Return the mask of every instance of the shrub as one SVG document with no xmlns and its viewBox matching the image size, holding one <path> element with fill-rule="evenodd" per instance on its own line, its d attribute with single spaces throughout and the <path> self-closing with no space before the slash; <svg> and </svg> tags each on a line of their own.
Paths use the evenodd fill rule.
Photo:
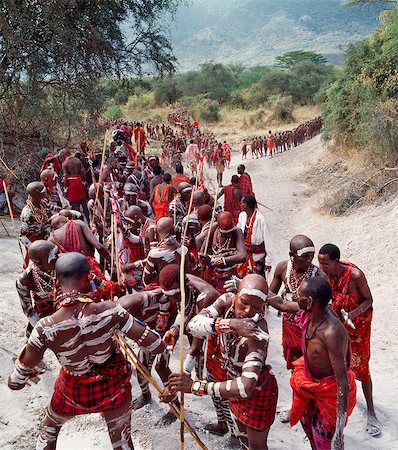
<svg viewBox="0 0 398 450">
<path fill-rule="evenodd" d="M 271 107 L 271 120 L 278 123 L 290 123 L 294 121 L 294 117 L 293 113 L 294 109 L 294 105 L 293 100 L 291 96 L 279 96 L 273 103 Z"/>
<path fill-rule="evenodd" d="M 219 103 L 216 101 L 207 99 L 203 99 L 200 103 L 198 109 L 198 113 L 197 115 L 200 120 L 208 122 L 215 122 L 219 121 L 219 117 L 220 109 Z"/>
<path fill-rule="evenodd" d="M 105 112 L 105 117 L 109 119 L 116 119 L 123 118 L 124 116 L 124 114 L 122 108 L 118 105 L 110 105 Z"/>
</svg>

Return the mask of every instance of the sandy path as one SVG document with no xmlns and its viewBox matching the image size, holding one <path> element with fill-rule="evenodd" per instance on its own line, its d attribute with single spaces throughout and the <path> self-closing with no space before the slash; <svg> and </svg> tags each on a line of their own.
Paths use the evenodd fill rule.
<svg viewBox="0 0 398 450">
<path fill-rule="evenodd" d="M 378 207 L 367 207 L 346 218 L 330 218 L 316 213 L 320 197 L 306 184 L 298 181 L 311 164 L 315 166 L 326 155 L 318 137 L 276 158 L 245 161 L 247 171 L 251 174 L 258 199 L 273 211 L 262 209 L 273 232 L 276 261 L 287 258 L 288 242 L 294 234 L 303 233 L 311 237 L 318 249 L 325 242 L 334 242 L 342 249 L 343 257 L 358 264 L 366 274 L 375 299 L 372 341 L 372 370 L 377 411 L 383 427 L 383 435 L 376 439 L 368 438 L 364 432 L 364 417 L 365 407 L 362 393 L 358 389 L 358 404 L 346 429 L 346 448 L 368 450 L 398 448 L 398 424 L 396 402 L 398 395 L 398 384 L 394 376 L 397 366 L 398 347 L 395 326 L 398 317 L 395 291 L 397 248 L 395 243 L 398 235 L 398 198 Z M 23 345 L 25 319 L 20 309 L 14 286 L 15 279 L 20 267 L 20 260 L 15 240 L 2 238 L 0 242 L 2 250 L 0 288 L 0 295 L 3 313 L 0 318 L 0 353 L 3 363 L 0 369 L 0 448 L 5 450 L 33 448 L 43 410 L 49 399 L 59 365 L 50 354 L 45 359 L 51 370 L 46 372 L 39 385 L 30 387 L 20 392 L 11 392 L 4 384 L 12 365 L 11 356 Z M 156 402 L 133 414 L 134 438 L 138 449 L 179 449 L 178 423 L 165 428 L 156 425 L 165 409 Z M 60 436 L 58 449 L 90 450 L 110 448 L 105 425 L 98 415 L 74 419 L 65 426 Z M 291 394 L 281 350 L 281 323 L 273 310 L 268 315 L 272 339 L 269 351 L 269 359 L 279 383 L 279 404 L 281 408 L 289 405 Z M 309 444 L 304 441 L 304 435 L 300 427 L 291 428 L 276 420 L 270 432 L 269 449 L 309 449 Z M 205 423 L 216 418 L 210 399 L 187 397 L 187 416 L 191 423 Z M 227 449 L 227 440 L 204 435 L 203 439 L 209 448 Z M 239 157 L 234 155 L 231 169 L 225 173 L 224 184 L 228 182 L 240 162 Z M 197 448 L 188 437 L 186 449 Z M 178 367 L 177 356 L 171 361 L 174 369 Z M 215 177 L 215 170 L 210 170 L 210 176 Z M 134 384 L 134 395 L 139 388 Z"/>
</svg>

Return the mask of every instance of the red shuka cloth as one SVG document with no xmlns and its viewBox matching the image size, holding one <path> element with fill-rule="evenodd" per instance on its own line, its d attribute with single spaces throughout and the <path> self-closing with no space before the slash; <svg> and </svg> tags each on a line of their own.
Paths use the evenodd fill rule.
<svg viewBox="0 0 398 450">
<path fill-rule="evenodd" d="M 165 184 L 163 188 L 162 192 L 160 192 L 160 184 L 155 187 L 153 203 L 153 208 L 155 213 L 156 221 L 163 217 L 168 217 L 169 201 L 168 202 L 169 192 L 169 185 Z"/>
<path fill-rule="evenodd" d="M 82 179 L 80 175 L 67 175 L 68 179 L 68 186 L 67 197 L 70 202 L 84 200 L 86 197 L 86 190 L 83 183 Z"/>
<path fill-rule="evenodd" d="M 283 354 L 286 361 L 286 366 L 289 370 L 293 369 L 293 362 L 297 359 L 303 356 L 302 347 L 302 329 L 296 324 L 290 321 L 283 319 L 282 322 L 282 340 Z"/>
<path fill-rule="evenodd" d="M 270 428 L 275 419 L 276 410 L 278 395 L 278 386 L 275 376 L 270 372 L 271 368 L 268 364 L 260 373 L 255 389 L 251 396 L 247 398 L 231 398 L 229 402 L 231 411 L 241 423 L 257 431 L 264 431 Z"/>
<path fill-rule="evenodd" d="M 50 405 L 54 412 L 62 416 L 70 416 L 115 410 L 121 407 L 132 399 L 130 378 L 132 373 L 131 365 L 121 353 L 115 350 L 112 356 L 103 364 L 97 366 L 87 373 L 81 376 L 75 376 L 68 373 L 63 367 L 54 385 L 54 391 Z"/>
<path fill-rule="evenodd" d="M 238 222 L 238 219 L 240 211 L 240 205 L 235 203 L 233 194 L 235 189 L 239 189 L 239 185 L 237 184 L 231 184 L 224 187 L 224 211 L 230 212 L 233 216 L 235 226 Z"/>
<path fill-rule="evenodd" d="M 328 277 L 333 290 L 332 295 L 332 306 L 333 310 L 338 316 L 344 325 L 348 333 L 350 339 L 352 355 L 352 368 L 358 381 L 367 382 L 371 380 L 369 365 L 370 355 L 371 351 L 370 346 L 371 324 L 373 309 L 372 307 L 352 320 L 356 328 L 352 329 L 343 319 L 341 315 L 342 308 L 348 313 L 358 307 L 363 300 L 362 296 L 358 290 L 348 293 L 349 284 L 351 275 L 352 268 L 358 268 L 353 263 L 341 261 L 346 267 L 341 277 L 337 283 L 333 277 Z"/>
<path fill-rule="evenodd" d="M 322 415 L 331 425 L 336 426 L 337 406 L 337 391 L 338 389 L 335 375 L 327 377 L 321 380 L 313 380 L 305 375 L 304 356 L 293 363 L 294 369 L 290 382 L 293 392 L 293 400 L 290 417 L 290 426 L 295 425 L 305 414 L 310 401 L 314 400 Z M 351 415 L 356 403 L 356 391 L 355 376 L 352 369 L 347 369 L 349 387 L 347 417 Z"/>
</svg>

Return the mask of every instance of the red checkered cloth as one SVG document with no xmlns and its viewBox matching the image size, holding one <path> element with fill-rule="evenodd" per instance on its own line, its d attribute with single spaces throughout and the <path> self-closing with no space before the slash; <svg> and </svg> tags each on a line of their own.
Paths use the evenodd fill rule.
<svg viewBox="0 0 398 450">
<path fill-rule="evenodd" d="M 98 287 L 96 293 L 97 297 L 100 299 L 113 300 L 114 296 L 122 292 L 123 290 L 120 285 L 116 282 L 109 280 L 107 280 L 104 274 L 101 269 L 99 264 L 94 257 L 86 256 L 91 268 L 91 272 L 99 278 L 103 280 L 104 284 L 103 288 Z"/>
<path fill-rule="evenodd" d="M 207 356 L 206 361 L 206 370 L 212 374 L 216 382 L 220 382 L 228 380 L 227 372 L 223 367 L 222 369 L 221 363 L 223 360 L 217 335 L 209 335 L 208 338 Z"/>
<path fill-rule="evenodd" d="M 254 196 L 250 174 L 244 173 L 240 176 L 240 188 L 243 197 L 246 196 Z"/>
<path fill-rule="evenodd" d="M 235 189 L 239 189 L 239 184 L 231 184 L 224 187 L 224 211 L 228 211 L 229 212 L 233 215 L 234 223 L 237 224 L 239 215 L 240 211 L 241 213 L 240 204 L 236 204 L 234 200 L 234 193 Z"/>
<path fill-rule="evenodd" d="M 145 259 L 145 252 L 144 247 L 142 243 L 132 243 L 130 240 L 126 239 L 126 243 L 128 246 L 130 250 L 131 263 L 141 260 Z"/>
<path fill-rule="evenodd" d="M 203 280 L 210 284 L 221 294 L 225 293 L 226 291 L 224 287 L 225 282 L 231 279 L 233 275 L 237 275 L 237 267 L 232 268 L 225 272 L 217 272 L 216 268 L 211 266 L 207 266 L 204 272 Z"/>
<path fill-rule="evenodd" d="M 285 319 L 282 320 L 282 344 L 284 357 L 286 361 L 286 365 L 289 370 L 293 369 L 293 362 L 299 358 L 303 355 L 302 350 L 302 337 L 303 331 L 297 324 Z"/>
<path fill-rule="evenodd" d="M 115 350 L 115 351 L 105 364 L 97 366 L 85 375 L 79 376 L 71 375 L 62 368 L 54 386 L 54 393 L 51 400 L 51 407 L 55 413 L 64 416 L 70 416 L 115 410 L 121 407 L 132 399 L 130 378 L 132 373 L 132 369 L 130 364 L 121 353 Z"/>
<path fill-rule="evenodd" d="M 35 305 L 34 303 L 34 308 L 40 318 L 46 317 L 52 315 L 55 311 L 55 305 L 54 301 L 41 301 L 41 299 L 38 299 L 34 294 Z"/>
<path fill-rule="evenodd" d="M 236 416 L 237 420 L 246 426 L 257 431 L 264 431 L 270 428 L 275 418 L 278 395 L 278 386 L 275 376 L 270 372 L 271 366 L 267 365 L 260 373 L 255 389 L 251 396 L 247 398 L 232 398 L 229 403 L 231 411 Z"/>
</svg>

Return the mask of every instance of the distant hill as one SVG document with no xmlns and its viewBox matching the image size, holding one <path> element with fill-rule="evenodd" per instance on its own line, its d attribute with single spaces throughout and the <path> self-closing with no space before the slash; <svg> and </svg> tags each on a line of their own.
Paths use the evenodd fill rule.
<svg viewBox="0 0 398 450">
<path fill-rule="evenodd" d="M 331 63 L 339 63 L 347 43 L 359 40 L 371 34 L 379 24 L 378 16 L 384 5 L 366 5 L 351 7 L 344 6 L 341 0 L 189 0 L 185 6 L 179 7 L 174 20 L 170 23 L 171 40 L 182 71 L 193 69 L 203 62 L 211 60 L 228 63 L 241 63 L 246 65 L 273 64 L 275 57 L 287 51 L 302 49 L 316 51 L 326 56 Z"/>
</svg>

